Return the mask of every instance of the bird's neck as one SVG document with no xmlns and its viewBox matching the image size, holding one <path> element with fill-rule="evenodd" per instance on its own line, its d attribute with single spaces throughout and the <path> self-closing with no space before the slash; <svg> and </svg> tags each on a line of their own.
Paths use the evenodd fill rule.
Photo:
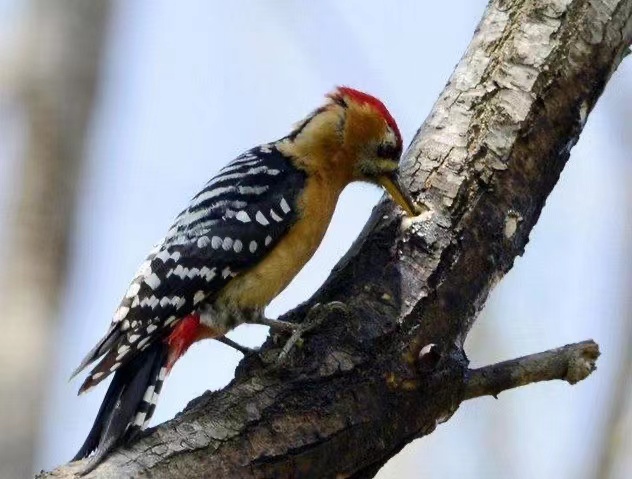
<svg viewBox="0 0 632 479">
<path fill-rule="evenodd" d="M 320 178 L 327 189 L 334 190 L 338 195 L 353 178 L 353 169 L 356 159 L 350 151 L 344 147 L 344 112 L 338 106 L 331 106 L 311 116 L 302 122 L 294 134 L 282 140 L 279 145 L 279 149 L 288 157 L 293 158 L 293 162 L 296 167 L 305 171 L 309 177 Z"/>
</svg>

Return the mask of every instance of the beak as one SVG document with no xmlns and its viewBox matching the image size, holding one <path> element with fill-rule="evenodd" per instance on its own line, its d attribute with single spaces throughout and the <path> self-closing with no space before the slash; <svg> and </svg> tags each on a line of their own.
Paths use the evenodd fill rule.
<svg viewBox="0 0 632 479">
<path fill-rule="evenodd" d="M 377 178 L 379 184 L 384 187 L 394 201 L 410 216 L 416 216 L 422 213 L 423 211 L 414 201 L 407 189 L 403 187 L 396 172 L 382 175 Z"/>
</svg>

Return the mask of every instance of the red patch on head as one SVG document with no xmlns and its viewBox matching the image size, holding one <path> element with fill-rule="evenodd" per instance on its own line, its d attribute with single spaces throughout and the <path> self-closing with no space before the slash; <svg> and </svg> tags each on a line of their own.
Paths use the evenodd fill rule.
<svg viewBox="0 0 632 479">
<path fill-rule="evenodd" d="M 371 105 L 384 119 L 389 126 L 394 132 L 397 138 L 398 146 L 402 147 L 402 139 L 401 134 L 395 120 L 386 107 L 380 100 L 373 96 L 355 89 L 348 87 L 341 86 L 328 96 L 334 100 L 342 99 L 342 96 L 346 96 L 358 103 Z"/>
</svg>

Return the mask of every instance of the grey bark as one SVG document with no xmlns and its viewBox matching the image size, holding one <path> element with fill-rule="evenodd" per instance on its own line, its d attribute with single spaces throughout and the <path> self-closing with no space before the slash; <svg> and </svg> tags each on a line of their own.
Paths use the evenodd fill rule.
<svg viewBox="0 0 632 479">
<path fill-rule="evenodd" d="M 5 262 L 2 266 L 0 281 L 3 334 L 11 340 L 0 352 L 0 362 L 3 366 L 0 391 L 0 445 L 0 478 L 26 477 L 31 474 L 35 443 L 38 435 L 42 408 L 46 399 L 47 375 L 57 328 L 58 299 L 63 287 L 67 261 L 67 249 L 75 206 L 75 194 L 96 87 L 108 3 L 104 1 L 54 0 L 39 0 L 31 2 L 24 24 L 24 43 L 17 43 L 21 50 L 14 53 L 15 61 L 2 76 L 6 96 L 22 110 L 26 134 L 23 157 L 19 159 L 18 195 L 11 209 L 12 216 L 7 222 Z"/>
<path fill-rule="evenodd" d="M 414 439 L 431 433 L 439 423 L 448 420 L 465 399 L 529 382 L 554 378 L 578 380 L 592 372 L 598 349 L 591 342 L 544 353 L 548 361 L 527 361 L 535 372 L 526 379 L 518 371 L 525 361 L 491 367 L 489 385 L 473 392 L 471 378 L 482 379 L 481 371 L 470 371 L 462 343 L 491 290 L 523 252 L 529 234 L 561 172 L 593 106 L 632 41 L 632 0 L 491 0 L 470 45 L 431 112 L 405 154 L 402 168 L 414 194 L 431 207 L 431 213 L 405 220 L 389 201 L 381 201 L 358 240 L 312 299 L 283 318 L 298 323 L 316 302 L 326 305 L 314 313 L 324 321 L 280 368 L 271 361 L 281 344 L 273 336 L 265 343 L 261 360 L 250 356 L 239 365 L 235 379 L 223 390 L 206 393 L 190 403 L 182 414 L 150 431 L 142 440 L 113 454 L 88 477 L 101 478 L 148 476 L 156 478 L 227 477 L 333 477 L 372 478 L 384 463 Z M 40 477 L 72 477 L 77 466 L 67 465 Z"/>
</svg>

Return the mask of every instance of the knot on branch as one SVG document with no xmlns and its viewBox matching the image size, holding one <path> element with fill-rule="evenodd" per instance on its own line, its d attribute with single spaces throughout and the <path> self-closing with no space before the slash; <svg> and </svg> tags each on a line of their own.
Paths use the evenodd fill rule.
<svg viewBox="0 0 632 479">
<path fill-rule="evenodd" d="M 582 348 L 570 350 L 568 364 L 568 368 L 565 379 L 569 383 L 573 385 L 589 376 L 592 372 L 596 370 L 596 361 L 600 354 L 599 345 L 591 340 L 584 342 L 585 346 Z"/>
</svg>

